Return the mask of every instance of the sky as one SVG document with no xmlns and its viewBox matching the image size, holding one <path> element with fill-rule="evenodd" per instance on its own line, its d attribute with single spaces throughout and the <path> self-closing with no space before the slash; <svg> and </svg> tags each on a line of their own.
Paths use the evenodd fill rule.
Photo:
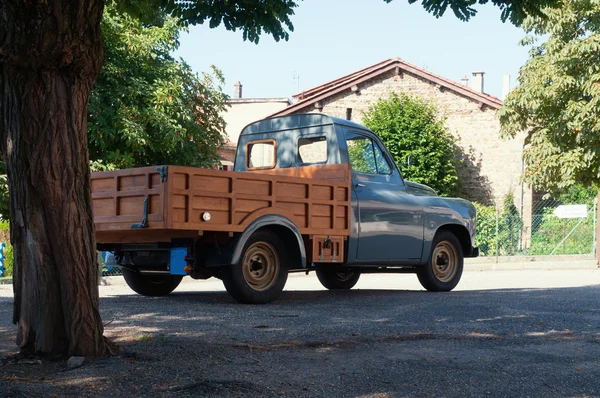
<svg viewBox="0 0 600 398">
<path fill-rule="evenodd" d="M 183 58 L 197 72 L 207 72 L 213 64 L 222 71 L 226 80 L 224 91 L 232 96 L 234 84 L 239 80 L 243 86 L 243 97 L 287 97 L 389 58 L 399 57 L 407 62 L 449 79 L 459 82 L 465 74 L 470 78 L 472 72 L 485 72 L 484 92 L 501 98 L 503 75 L 511 74 L 511 88 L 515 87 L 519 69 L 527 59 L 528 49 L 517 44 L 526 34 L 509 22 L 501 23 L 500 10 L 491 5 L 477 6 L 478 14 L 468 22 L 459 21 L 450 10 L 441 18 L 437 19 L 423 9 L 419 2 L 409 5 L 407 0 L 395 0 L 388 4 L 381 0 L 305 0 L 300 2 L 291 18 L 294 28 L 289 40 L 277 42 L 267 35 L 261 37 L 259 44 L 244 42 L 241 31 L 229 32 L 222 26 L 211 30 L 207 25 L 193 27 L 180 38 L 181 45 L 175 54 Z"/>
</svg>

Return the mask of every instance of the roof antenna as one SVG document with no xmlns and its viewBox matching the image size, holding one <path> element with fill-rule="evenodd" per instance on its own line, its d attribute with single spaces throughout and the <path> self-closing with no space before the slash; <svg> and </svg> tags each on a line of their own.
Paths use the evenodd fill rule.
<svg viewBox="0 0 600 398">
<path fill-rule="evenodd" d="M 300 90 L 300 76 L 295 69 L 293 72 L 293 83 L 295 83 L 297 87 L 297 91 L 295 92 L 299 92 Z"/>
</svg>

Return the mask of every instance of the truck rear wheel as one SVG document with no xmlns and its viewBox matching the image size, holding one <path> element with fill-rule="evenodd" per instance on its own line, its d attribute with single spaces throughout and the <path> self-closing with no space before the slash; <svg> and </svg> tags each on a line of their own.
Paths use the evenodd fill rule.
<svg viewBox="0 0 600 398">
<path fill-rule="evenodd" d="M 360 273 L 352 271 L 341 271 L 322 269 L 318 269 L 316 272 L 319 280 L 322 285 L 326 288 L 330 290 L 345 290 L 350 289 L 355 286 L 358 281 L 360 277 Z"/>
<path fill-rule="evenodd" d="M 261 304 L 271 302 L 279 296 L 284 287 L 287 280 L 288 272 L 284 247 L 279 238 L 273 233 L 266 231 L 258 231 L 249 238 L 245 245 L 240 261 L 224 270 L 223 281 L 225 288 L 232 297 L 239 302 L 251 304 Z"/>
<path fill-rule="evenodd" d="M 145 275 L 130 269 L 123 268 L 122 270 L 124 279 L 130 288 L 137 293 L 146 296 L 165 296 L 172 292 L 180 283 L 183 277 L 178 275 Z"/>
<path fill-rule="evenodd" d="M 440 231 L 434 239 L 428 262 L 423 266 L 418 268 L 417 273 L 418 278 L 422 286 L 429 291 L 451 291 L 458 283 L 462 277 L 464 259 L 462 247 L 455 235 L 448 231 Z"/>
</svg>

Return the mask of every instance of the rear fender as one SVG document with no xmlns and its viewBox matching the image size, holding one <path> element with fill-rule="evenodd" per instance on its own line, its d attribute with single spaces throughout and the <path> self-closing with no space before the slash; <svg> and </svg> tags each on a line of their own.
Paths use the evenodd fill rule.
<svg viewBox="0 0 600 398">
<path fill-rule="evenodd" d="M 206 265 L 210 267 L 235 264 L 240 261 L 244 247 L 251 236 L 258 230 L 275 226 L 288 229 L 294 236 L 299 249 L 300 257 L 300 263 L 303 268 L 307 267 L 306 253 L 303 238 L 295 224 L 287 218 L 280 215 L 265 215 L 252 222 L 242 233 L 224 245 L 211 251 L 208 257 Z"/>
</svg>

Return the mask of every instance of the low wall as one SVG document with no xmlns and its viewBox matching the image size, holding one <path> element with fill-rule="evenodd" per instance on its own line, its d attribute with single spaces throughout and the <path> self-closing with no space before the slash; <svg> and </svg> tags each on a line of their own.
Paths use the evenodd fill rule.
<svg viewBox="0 0 600 398">
<path fill-rule="evenodd" d="M 508 256 L 471 258 L 465 259 L 465 271 L 504 270 L 537 269 L 543 270 L 560 269 L 598 269 L 598 264 L 594 255 L 589 254 L 587 255 L 564 255 L 542 256 Z"/>
</svg>

